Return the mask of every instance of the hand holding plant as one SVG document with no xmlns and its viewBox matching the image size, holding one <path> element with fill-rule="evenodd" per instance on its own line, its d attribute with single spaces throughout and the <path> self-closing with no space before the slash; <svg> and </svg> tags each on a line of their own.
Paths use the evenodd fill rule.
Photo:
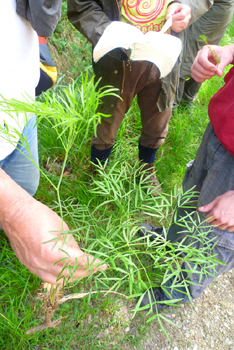
<svg viewBox="0 0 234 350">
<path fill-rule="evenodd" d="M 43 280 L 52 284 L 62 283 L 61 277 L 65 277 L 69 281 L 70 277 L 75 278 L 86 276 L 93 272 L 106 269 L 106 265 L 101 265 L 100 261 L 92 256 L 82 251 L 73 237 L 66 232 L 70 230 L 67 225 L 56 213 L 46 206 L 33 198 L 2 171 L 0 174 L 1 181 L 8 189 L 8 196 L 1 185 L 0 190 L 3 205 L 0 210 L 1 224 L 10 241 L 12 247 L 19 260 L 32 272 Z"/>
<path fill-rule="evenodd" d="M 224 68 L 229 65 L 233 63 L 234 51 L 234 45 L 222 46 L 224 47 L 213 45 L 205 45 L 198 53 L 191 69 L 191 73 L 192 78 L 198 82 L 203 82 L 206 80 L 211 78 L 216 75 L 220 77 L 222 76 Z"/>
</svg>

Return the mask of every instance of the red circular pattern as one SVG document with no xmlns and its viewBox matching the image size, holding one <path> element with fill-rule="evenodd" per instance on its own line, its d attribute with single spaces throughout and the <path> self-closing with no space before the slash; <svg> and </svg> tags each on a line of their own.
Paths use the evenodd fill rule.
<svg viewBox="0 0 234 350">
<path fill-rule="evenodd" d="M 158 17 L 165 6 L 165 0 L 123 0 L 122 3 L 125 15 L 129 20 L 135 23 L 147 23 L 157 18 Z M 148 9 L 152 9 L 153 6 L 153 11 Z"/>
</svg>

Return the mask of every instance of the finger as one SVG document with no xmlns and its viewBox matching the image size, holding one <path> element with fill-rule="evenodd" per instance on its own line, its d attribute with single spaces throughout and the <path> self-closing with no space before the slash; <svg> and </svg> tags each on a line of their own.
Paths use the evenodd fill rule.
<svg viewBox="0 0 234 350">
<path fill-rule="evenodd" d="M 63 266 L 61 263 L 53 266 L 48 266 L 48 269 L 37 269 L 33 267 L 29 267 L 30 271 L 35 274 L 44 281 L 53 284 L 63 284 L 63 278 L 65 277 L 67 282 L 70 283 L 76 279 L 84 277 L 90 275 L 91 271 L 94 273 L 100 270 L 104 271 L 107 267 L 106 263 L 101 265 L 100 260 L 96 261 L 95 259 L 95 267 L 90 267 L 93 261 L 93 257 L 91 255 L 90 258 L 86 257 L 86 259 L 82 259 L 82 263 L 80 257 L 79 263 L 74 271 L 74 266 L 65 263 Z M 57 279 L 59 275 L 59 280 Z M 79 266 L 80 265 L 84 266 Z"/>
<path fill-rule="evenodd" d="M 79 279 L 90 275 L 92 273 L 96 273 L 97 271 L 104 270 L 108 267 L 107 266 L 106 264 L 102 264 L 101 266 L 101 262 L 97 263 L 95 259 L 94 264 L 95 262 L 95 266 L 92 266 L 92 262 L 86 262 L 84 266 L 82 267 L 74 265 L 75 266 L 67 265 L 65 266 L 62 272 L 61 274 L 60 272 L 59 278 L 64 277 L 65 277 L 67 282 L 69 283 L 79 278 Z"/>
<path fill-rule="evenodd" d="M 48 271 L 31 267 L 29 267 L 28 270 L 40 278 L 45 282 L 52 284 L 62 284 L 62 280 L 57 281 L 57 279 L 59 272 L 55 272 L 55 273 Z M 61 272 L 61 269 L 60 270 Z"/>
<path fill-rule="evenodd" d="M 210 215 L 210 212 L 209 214 L 205 216 L 205 218 L 206 222 L 211 223 L 211 222 L 216 220 L 216 218 L 215 217 Z"/>
<path fill-rule="evenodd" d="M 211 79 L 210 75 L 209 77 L 200 76 L 196 74 L 191 74 L 191 77 L 197 82 L 202 83 L 206 81 L 207 80 Z"/>
<path fill-rule="evenodd" d="M 217 69 L 212 63 L 208 62 L 203 62 L 201 63 L 197 62 L 192 66 L 191 71 L 192 74 L 200 79 L 205 79 L 203 78 L 209 79 L 215 75 L 216 75 Z"/>
<path fill-rule="evenodd" d="M 217 227 L 221 230 L 225 230 L 225 229 L 230 232 L 232 232 L 234 230 L 234 226 L 232 225 L 229 226 L 228 223 L 224 223 L 226 224 L 221 224 Z"/>
<path fill-rule="evenodd" d="M 214 71 L 214 73 L 217 69 L 216 65 L 216 61 L 214 59 L 213 55 L 210 51 L 208 46 L 204 46 L 203 49 L 198 52 L 197 56 L 194 61 L 194 63 L 192 67 L 192 71 L 195 66 L 197 70 L 198 68 L 202 69 L 205 71 L 200 71 L 203 73 L 207 71 Z"/>
<path fill-rule="evenodd" d="M 219 220 L 215 220 L 211 221 L 212 222 L 206 221 L 212 226 L 219 226 L 220 223 Z"/>
<path fill-rule="evenodd" d="M 226 66 L 226 62 L 222 62 L 218 65 L 217 70 L 216 72 L 217 76 L 222 77 L 224 69 Z"/>
<path fill-rule="evenodd" d="M 81 266 L 86 273 L 87 271 L 88 275 L 92 270 L 92 273 L 94 273 L 101 270 L 104 271 L 106 270 L 107 266 L 107 265 L 102 262 L 97 258 L 93 257 L 92 255 L 86 254 L 79 259 L 82 260 L 80 259 L 84 260 L 82 262 L 83 265 Z M 79 274 L 80 270 L 77 270 L 77 274 Z M 78 264 L 79 266 L 79 262 L 78 260 Z"/>
<path fill-rule="evenodd" d="M 48 249 L 52 246 L 47 246 L 43 256 L 47 256 L 47 264 L 50 271 L 54 271 L 58 272 L 59 267 L 60 269 L 60 273 L 62 266 L 67 265 L 73 266 L 76 265 L 80 268 L 83 268 L 84 272 L 92 263 L 92 267 L 95 271 L 98 269 L 105 270 L 107 265 L 103 264 L 102 266 L 100 259 L 95 258 L 95 264 L 93 255 L 86 254 L 80 249 L 76 241 L 72 238 L 73 240 L 69 242 L 69 247 L 60 240 L 53 249 Z M 97 264 L 97 267 L 93 266 Z"/>
<path fill-rule="evenodd" d="M 188 18 L 187 12 L 186 14 L 184 10 L 182 10 L 178 12 L 174 11 L 176 12 L 172 15 L 172 18 L 173 22 L 184 22 L 184 25 L 187 24 L 187 16 Z"/>
<path fill-rule="evenodd" d="M 74 248 L 69 247 L 66 251 L 69 257 L 68 258 L 66 262 L 66 264 L 70 264 L 69 265 L 77 268 L 76 272 L 74 272 L 74 276 L 81 277 L 81 275 L 87 275 L 91 273 L 91 269 L 93 273 L 99 271 L 97 270 L 102 270 L 102 271 L 106 270 L 107 266 L 107 265 L 102 263 L 98 258 L 96 258 L 89 254 L 85 254 L 80 248 L 79 250 L 78 246 Z M 65 263 L 61 261 L 61 265 Z"/>
<path fill-rule="evenodd" d="M 223 73 L 223 69 L 225 68 L 221 68 L 219 66 L 216 72 L 216 74 L 218 77 L 222 77 Z"/>
<path fill-rule="evenodd" d="M 210 212 L 212 211 L 216 204 L 217 203 L 218 197 L 216 199 L 206 205 L 199 207 L 198 210 L 202 212 Z M 213 216 L 211 214 L 211 213 L 209 213 L 209 217 Z"/>
<path fill-rule="evenodd" d="M 227 231 L 231 232 L 234 231 L 234 225 L 230 226 L 228 226 L 227 229 Z"/>
<path fill-rule="evenodd" d="M 216 69 L 215 72 L 212 68 L 212 70 L 207 70 L 203 68 L 204 67 L 198 65 L 194 65 L 191 69 L 191 74 L 192 78 L 198 82 L 203 82 L 203 81 L 211 79 L 212 77 L 216 75 Z"/>
<path fill-rule="evenodd" d="M 227 229 L 228 225 L 226 224 L 221 224 L 217 227 L 221 230 Z"/>
<path fill-rule="evenodd" d="M 167 8 L 166 19 L 167 21 L 171 15 L 172 16 L 175 12 L 176 11 L 175 8 L 174 4 L 172 4 Z"/>
</svg>

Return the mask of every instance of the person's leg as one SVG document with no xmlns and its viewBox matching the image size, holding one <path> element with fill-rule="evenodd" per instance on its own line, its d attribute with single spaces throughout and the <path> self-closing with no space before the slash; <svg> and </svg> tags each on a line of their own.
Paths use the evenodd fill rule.
<svg viewBox="0 0 234 350">
<path fill-rule="evenodd" d="M 155 65 L 151 64 L 146 84 L 143 87 L 137 94 L 138 102 L 141 112 L 142 128 L 141 135 L 139 140 L 139 144 L 152 150 L 157 148 L 163 143 L 168 132 L 168 126 L 171 115 L 171 108 L 164 112 L 160 112 L 157 105 L 157 101 L 161 90 L 161 82 L 159 78 L 159 71 Z"/>
<path fill-rule="evenodd" d="M 109 156 L 114 145 L 116 136 L 120 125 L 125 115 L 129 109 L 134 98 L 147 84 L 151 70 L 152 64 L 144 61 L 140 62 L 131 62 L 127 61 L 123 62 L 125 66 L 124 87 L 119 100 L 116 107 L 115 114 L 114 122 L 115 123 L 111 124 L 104 120 L 98 125 L 97 130 L 97 137 L 93 136 L 92 141 L 92 145 L 91 158 L 92 162 L 97 164 L 98 160 L 104 163 Z M 149 148 L 150 152 L 156 153 L 155 149 Z"/>
<path fill-rule="evenodd" d="M 168 229 L 166 239 L 172 242 L 176 242 L 181 240 L 186 236 L 187 232 L 180 224 L 180 219 L 184 221 L 187 216 L 187 226 L 190 220 L 188 214 L 194 213 L 196 211 L 198 204 L 198 198 L 202 188 L 203 182 L 207 174 L 207 159 L 208 155 L 207 146 L 210 140 L 213 136 L 213 129 L 210 123 L 203 136 L 202 141 L 199 147 L 197 152 L 196 159 L 191 161 L 187 165 L 187 169 L 183 180 L 182 189 L 183 192 L 179 198 L 178 197 L 177 203 L 174 209 L 174 214 L 175 222 L 172 223 Z M 163 230 L 155 226 L 148 224 L 142 224 L 139 233 L 143 236 L 149 235 L 152 239 L 156 238 L 158 234 L 164 234 Z"/>
<path fill-rule="evenodd" d="M 191 299 L 197 298 L 212 281 L 223 272 L 231 269 L 234 265 L 234 237 L 233 232 L 229 232 L 225 230 L 220 230 L 204 222 L 206 213 L 202 213 L 197 210 L 193 213 L 192 218 L 187 217 L 188 227 L 186 230 L 175 222 L 169 229 L 167 238 L 175 242 L 187 237 L 182 244 L 188 246 L 192 244 L 197 251 L 206 251 L 207 257 L 215 254 L 217 259 L 224 263 L 217 263 L 216 270 L 210 265 L 206 266 L 206 275 L 204 272 L 205 263 L 198 264 L 195 256 L 191 256 L 188 261 L 185 255 L 185 261 L 182 266 L 182 280 L 184 279 L 189 291 Z M 189 189 L 195 185 L 195 190 L 199 191 L 199 197 L 194 201 L 197 208 L 211 202 L 217 197 L 234 188 L 234 158 L 221 144 L 218 140 L 210 123 L 203 137 L 202 142 L 197 153 L 196 159 L 192 167 L 187 172 L 183 183 L 183 187 L 185 191 Z M 178 290 L 173 276 L 161 287 L 168 289 L 172 299 L 181 299 L 185 302 L 191 301 L 184 293 L 186 289 Z M 171 299 L 161 288 L 156 288 L 147 292 L 144 296 L 142 301 L 142 305 L 148 305 L 151 299 L 166 300 Z M 177 214 L 177 221 L 182 220 L 187 214 L 186 208 L 182 208 Z M 213 240 L 207 243 L 199 238 L 199 232 L 207 232 L 207 240 Z M 167 307 L 166 304 L 159 304 L 161 309 Z"/>
<path fill-rule="evenodd" d="M 139 160 L 143 163 L 145 163 L 143 170 L 146 170 L 147 182 L 149 187 L 149 191 L 153 196 L 157 196 L 161 191 L 161 187 L 155 173 L 154 164 L 156 157 L 156 153 L 159 147 L 164 141 L 168 131 L 168 126 L 172 110 L 171 108 L 164 112 L 160 112 L 157 105 L 158 97 L 161 91 L 161 87 L 160 74 L 158 68 L 152 64 L 148 64 L 149 69 L 148 73 L 145 77 L 146 81 L 142 88 L 137 93 L 138 102 L 141 112 L 142 129 L 139 141 Z"/>
<path fill-rule="evenodd" d="M 109 157 L 113 148 L 119 127 L 126 113 L 130 107 L 132 102 L 135 95 L 135 91 L 137 82 L 137 78 L 141 73 L 141 65 L 139 65 L 139 71 L 132 70 L 132 64 L 128 61 L 123 62 L 125 67 L 124 72 L 125 72 L 124 81 L 124 85 L 123 90 L 118 101 L 115 112 L 114 121 L 112 124 L 108 123 L 106 120 L 102 120 L 101 124 L 97 125 L 97 135 L 92 137 L 91 160 L 93 163 L 98 164 L 99 161 L 104 164 Z"/>
<path fill-rule="evenodd" d="M 204 247 L 204 242 L 198 239 L 190 237 L 190 244 L 193 239 L 193 249 L 202 250 L 206 249 L 207 254 L 214 256 L 213 261 L 217 260 L 213 263 L 210 259 L 207 263 L 205 258 L 203 259 L 204 263 L 197 264 L 196 256 L 190 258 L 189 261 L 183 263 L 181 267 L 180 278 L 176 278 L 174 273 L 169 270 L 166 276 L 167 281 L 159 287 L 150 289 L 144 293 L 141 302 L 141 307 L 146 306 L 151 306 L 153 312 L 158 312 L 169 307 L 169 305 L 165 302 L 169 300 L 178 300 L 177 302 L 189 303 L 193 300 L 198 298 L 209 285 L 221 274 L 234 268 L 234 244 L 233 231 L 232 233 L 232 238 L 230 234 L 230 240 L 225 242 L 231 246 L 228 248 L 219 243 L 215 240 L 211 243 L 210 243 L 208 248 Z M 213 232 L 207 236 L 207 239 L 218 239 L 216 235 L 218 232 Z"/>
<path fill-rule="evenodd" d="M 19 185 L 26 190 L 29 194 L 33 196 L 36 192 L 39 184 L 40 173 L 38 167 L 38 145 L 36 121 L 36 117 L 32 117 L 29 121 L 27 126 L 23 129 L 23 137 L 28 141 L 23 141 L 18 143 L 17 148 L 13 152 L 0 162 L 0 167 Z M 33 159 L 34 165 L 31 159 Z"/>
<path fill-rule="evenodd" d="M 176 97 L 174 102 L 173 105 L 173 109 L 177 108 L 180 104 L 182 100 L 184 92 L 185 79 L 181 77 L 180 77 L 178 86 L 177 91 Z"/>
<path fill-rule="evenodd" d="M 202 84 L 203 83 L 196 82 L 193 78 L 189 78 L 191 79 L 186 80 L 184 85 L 184 89 L 183 98 L 188 102 L 193 102 L 196 98 L 199 90 Z"/>
</svg>

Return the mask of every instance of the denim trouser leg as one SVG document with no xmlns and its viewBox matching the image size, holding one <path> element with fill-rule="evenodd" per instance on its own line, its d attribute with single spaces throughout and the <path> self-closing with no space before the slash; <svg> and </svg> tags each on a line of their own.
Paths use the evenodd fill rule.
<svg viewBox="0 0 234 350">
<path fill-rule="evenodd" d="M 204 243 L 196 238 L 200 224 L 200 230 L 208 232 L 207 237 L 214 240 L 209 243 L 209 248 L 206 254 L 211 254 L 216 255 L 216 258 L 225 264 L 217 263 L 215 271 L 211 265 L 207 266 L 207 275 L 202 272 L 203 265 L 196 264 L 192 260 L 188 263 L 183 263 L 182 268 L 188 271 L 194 269 L 195 271 L 187 278 L 187 271 L 183 272 L 184 278 L 195 284 L 188 284 L 189 291 L 192 299 L 197 298 L 212 281 L 223 272 L 228 271 L 234 267 L 234 232 L 229 232 L 209 225 L 204 220 L 207 213 L 201 213 L 196 208 L 203 206 L 211 202 L 217 197 L 229 191 L 234 189 L 234 158 L 222 145 L 217 138 L 210 123 L 203 136 L 202 142 L 198 150 L 194 163 L 188 168 L 184 178 L 183 185 L 184 192 L 195 186 L 195 190 L 199 192 L 198 197 L 193 199 L 196 206 L 195 211 L 192 215 L 192 219 L 196 224 L 198 228 L 191 234 L 184 228 L 174 223 L 170 228 L 168 232 L 167 238 L 174 242 L 179 241 L 187 234 L 187 238 L 183 244 L 187 245 L 192 242 L 198 251 L 204 247 Z M 172 290 L 172 298 L 184 298 L 184 294 Z M 181 208 L 177 211 L 177 216 L 185 216 L 189 210 Z M 173 282 L 173 278 L 165 283 L 163 287 L 170 287 Z M 184 301 L 189 301 L 189 298 L 185 298 Z M 191 222 L 190 227 L 194 226 Z"/>
<path fill-rule="evenodd" d="M 39 180 L 40 174 L 39 169 L 35 166 L 31 160 L 26 157 L 27 156 L 32 159 L 38 167 L 38 145 L 36 121 L 36 117 L 34 115 L 29 121 L 27 127 L 25 127 L 22 134 L 23 134 L 27 141 L 30 154 L 25 147 L 25 143 L 18 142 L 17 148 L 12 153 L 2 160 L 0 162 L 0 168 L 4 170 L 14 181 L 24 189 L 31 195 L 35 194 L 39 184 Z"/>
</svg>

